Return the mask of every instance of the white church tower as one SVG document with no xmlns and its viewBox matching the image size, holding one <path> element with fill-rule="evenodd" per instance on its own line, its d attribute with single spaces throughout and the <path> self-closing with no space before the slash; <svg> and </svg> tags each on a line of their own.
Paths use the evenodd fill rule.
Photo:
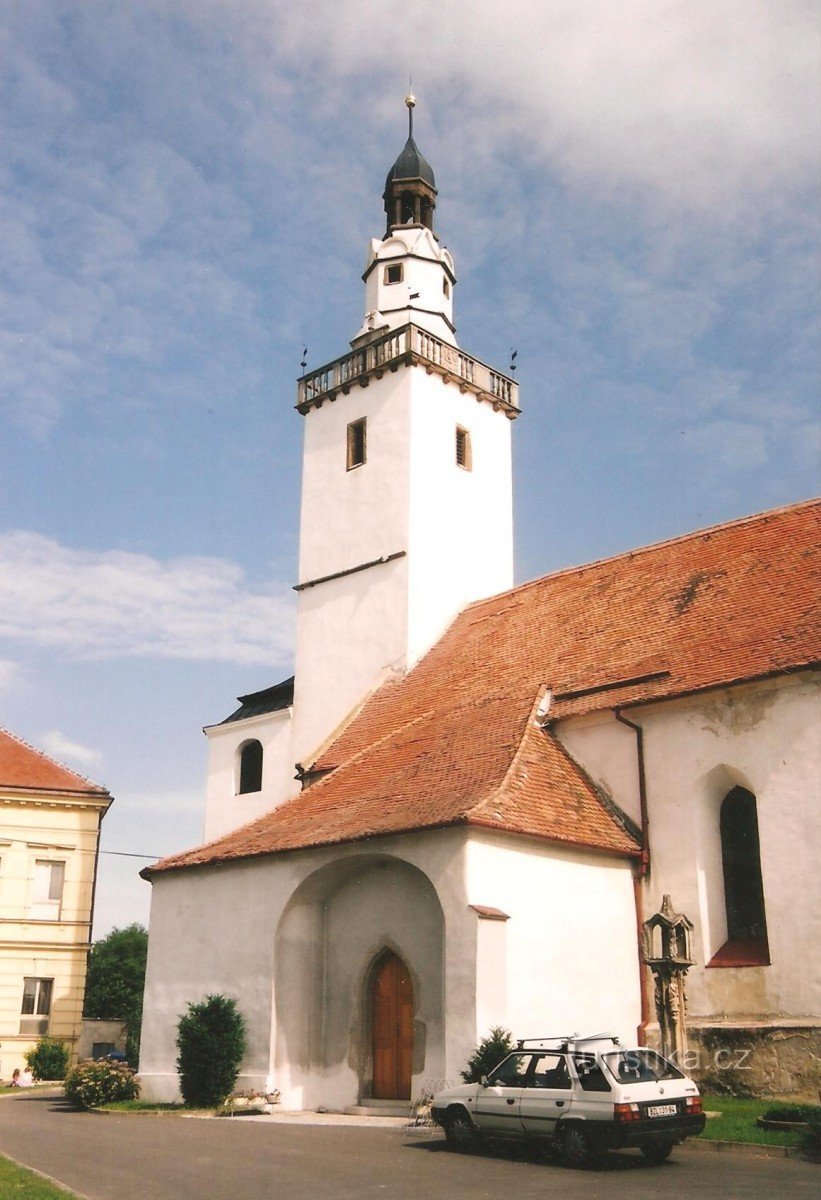
<svg viewBox="0 0 821 1200">
<path fill-rule="evenodd" d="M 468 603 L 513 586 L 511 421 L 519 414 L 516 383 L 458 348 L 453 317 L 454 263 L 432 227 L 437 192 L 433 172 L 412 139 L 413 97 L 408 96 L 409 137 L 387 177 L 383 199 L 387 218 L 384 236 L 370 241 L 365 272 L 365 317 L 346 354 L 299 379 L 297 408 L 305 420 L 297 614 L 296 678 L 240 698 L 240 707 L 226 719 L 204 729 L 210 743 L 204 839 L 212 840 L 266 813 L 299 791 L 301 778 L 328 740 L 381 682 L 414 666 Z"/>
<path fill-rule="evenodd" d="M 388 175 L 383 196 L 387 220 L 384 237 L 370 241 L 365 272 L 365 318 L 347 354 L 299 379 L 297 408 L 305 420 L 299 563 L 296 669 L 292 750 L 295 761 L 307 765 L 350 713 L 389 673 L 407 671 L 433 644 L 467 603 L 513 586 L 511 423 L 518 413 L 516 383 L 458 348 L 453 317 L 454 262 L 434 231 L 435 175 L 413 141 L 413 96 L 407 96 L 410 136 Z"/>
</svg>

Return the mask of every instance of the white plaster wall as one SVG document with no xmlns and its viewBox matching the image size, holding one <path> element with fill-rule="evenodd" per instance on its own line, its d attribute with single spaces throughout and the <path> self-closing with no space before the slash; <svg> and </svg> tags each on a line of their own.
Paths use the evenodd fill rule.
<svg viewBox="0 0 821 1200">
<path fill-rule="evenodd" d="M 412 372 L 410 473 L 412 498 L 409 535 L 409 568 L 408 661 L 411 666 L 435 643 L 458 612 L 471 602 L 513 586 L 513 550 L 511 420 L 493 407 L 417 366 Z M 457 425 L 470 433 L 472 466 L 469 471 L 456 464 L 455 443 Z"/>
<path fill-rule="evenodd" d="M 811 969 L 811 951 L 821 938 L 819 880 L 815 858 L 819 837 L 819 779 L 821 775 L 821 724 L 818 720 L 819 676 L 802 675 L 716 692 L 651 709 L 634 718 L 644 726 L 651 857 L 651 873 L 644 895 L 647 916 L 659 907 L 663 893 L 670 893 L 675 910 L 685 912 L 695 923 L 693 938 L 697 964 L 688 975 L 689 1011 L 693 1018 L 778 1020 L 812 1017 L 821 1006 L 817 973 Z M 734 786 L 744 786 L 756 796 L 771 966 L 710 969 L 704 966 L 727 938 L 718 821 L 721 801 Z"/>
<path fill-rule="evenodd" d="M 259 817 L 296 793 L 300 787 L 294 778 L 294 762 L 291 745 L 291 708 L 229 724 L 210 727 L 205 730 L 208 741 L 208 766 L 204 839 L 209 842 Z M 240 749 L 251 739 L 258 739 L 263 747 L 262 789 L 258 792 L 239 794 Z"/>
<path fill-rule="evenodd" d="M 457 345 L 451 326 L 453 322 L 453 261 L 448 251 L 440 247 L 428 229 L 411 228 L 398 230 L 384 241 L 372 240 L 366 271 L 365 305 L 366 313 L 376 309 L 382 313 L 390 329 L 396 329 L 411 321 L 452 345 Z M 385 264 L 401 262 L 404 268 L 402 282 L 387 285 L 384 280 Z M 443 280 L 448 280 L 448 295 L 443 288 Z"/>
<path fill-rule="evenodd" d="M 636 733 L 615 719 L 611 712 L 592 716 L 557 722 L 554 731 L 562 743 L 592 779 L 638 826 L 641 822 L 641 807 Z"/>
<path fill-rule="evenodd" d="M 510 918 L 505 924 L 507 976 L 507 1003 L 505 1011 L 493 1010 L 490 993 L 477 996 L 476 1013 L 483 1023 L 474 1029 L 474 1041 L 486 1035 L 490 1027 L 501 1023 L 517 1037 L 535 1037 L 575 1032 L 613 1031 L 633 1043 L 641 1016 L 634 899 L 631 867 L 627 861 L 493 834 L 472 834 L 467 855 L 468 902 L 502 909 Z M 479 964 L 478 980 L 495 987 L 493 972 Z"/>
<path fill-rule="evenodd" d="M 347 396 L 340 393 L 334 402 L 327 401 L 319 408 L 313 408 L 304 416 L 304 436 L 299 561 L 299 582 L 307 582 L 407 548 L 409 497 L 409 393 L 407 368 L 400 368 L 395 372 L 388 371 L 381 379 L 372 379 L 366 388 L 355 384 Z M 367 421 L 367 461 L 361 466 L 347 470 L 347 425 L 364 417 Z"/>
<path fill-rule="evenodd" d="M 341 579 L 329 581 L 300 594 L 297 628 L 295 702 L 291 762 L 309 763 L 338 726 L 367 695 L 392 672 L 403 672 L 406 664 L 407 597 L 408 559 L 402 558 Z"/>
<path fill-rule="evenodd" d="M 449 830 L 276 856 L 215 868 L 163 873 L 154 880 L 140 1067 L 144 1096 L 153 1099 L 173 1099 L 177 1094 L 175 1034 L 178 1020 L 189 1002 L 213 992 L 236 997 L 248 1027 L 249 1046 L 238 1087 L 281 1087 L 286 1104 L 297 1107 L 331 1098 L 335 1104 L 353 1104 L 358 1097 L 358 1082 L 349 1064 L 334 1051 L 331 1061 L 300 1063 L 300 1049 L 290 1053 L 285 1018 L 280 1018 L 278 1046 L 276 1012 L 304 1011 L 318 1027 L 325 1007 L 302 991 L 303 970 L 278 979 L 275 989 L 274 950 L 280 928 L 297 933 L 308 958 L 308 970 L 353 977 L 379 936 L 395 941 L 416 979 L 417 993 L 427 1015 L 441 1003 L 444 1032 L 431 1019 L 425 1036 L 432 1050 L 418 1076 L 421 1080 L 431 1072 L 456 1081 L 475 1043 L 476 914 L 469 910 L 465 890 L 464 830 Z M 419 976 L 433 970 L 430 947 L 425 946 L 425 925 L 430 929 L 435 908 L 426 889 L 402 886 L 410 909 L 386 898 L 369 879 L 358 902 L 355 881 L 378 859 L 398 859 L 426 875 L 442 909 L 441 977 L 446 981 L 440 1001 L 435 998 L 435 985 Z M 338 914 L 333 911 L 334 892 L 304 906 L 296 921 L 281 924 L 286 907 L 299 887 L 324 870 L 339 871 Z M 323 927 L 331 920 L 334 946 L 326 964 L 322 961 Z"/>
</svg>

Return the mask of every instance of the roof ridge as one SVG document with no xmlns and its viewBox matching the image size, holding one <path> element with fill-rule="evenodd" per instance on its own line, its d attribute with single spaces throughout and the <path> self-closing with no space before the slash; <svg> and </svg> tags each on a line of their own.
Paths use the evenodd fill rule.
<svg viewBox="0 0 821 1200">
<path fill-rule="evenodd" d="M 686 533 L 609 555 L 580 564 L 567 566 L 526 581 L 509 589 L 475 601 L 465 607 L 461 613 L 467 613 L 507 596 L 513 596 L 549 580 L 573 574 L 582 574 L 607 564 L 627 559 L 633 559 L 658 550 L 664 547 L 683 543 L 693 539 L 756 523 L 766 523 L 788 512 L 797 512 L 821 505 L 821 497 L 815 497 L 800 502 L 781 506 L 758 513 L 736 518 L 710 526 L 701 527 Z"/>
<path fill-rule="evenodd" d="M 11 731 L 6 726 L 0 726 L 0 733 L 5 735 L 33 754 L 43 759 L 87 785 L 89 790 L 108 793 L 108 789 L 102 785 L 95 783 L 86 776 L 75 770 L 38 747 L 34 746 L 21 736 Z M 0 787 L 9 785 L 3 785 L 0 780 Z M 48 788 L 44 790 L 59 790 Z"/>
</svg>

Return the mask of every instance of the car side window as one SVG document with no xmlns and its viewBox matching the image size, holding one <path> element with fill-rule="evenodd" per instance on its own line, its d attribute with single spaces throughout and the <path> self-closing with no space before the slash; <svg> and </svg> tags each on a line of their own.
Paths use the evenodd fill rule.
<svg viewBox="0 0 821 1200">
<path fill-rule="evenodd" d="M 492 1086 L 524 1086 L 524 1079 L 533 1056 L 532 1053 L 521 1054 L 515 1053 L 510 1055 L 488 1075 L 488 1083 Z"/>
<path fill-rule="evenodd" d="M 611 1088 L 600 1065 L 593 1054 L 575 1054 L 574 1059 L 574 1065 L 583 1091 L 598 1092 L 610 1092 Z"/>
<path fill-rule="evenodd" d="M 570 1089 L 571 1083 L 568 1067 L 564 1056 L 555 1054 L 536 1055 L 526 1082 L 526 1086 L 547 1089 Z"/>
</svg>

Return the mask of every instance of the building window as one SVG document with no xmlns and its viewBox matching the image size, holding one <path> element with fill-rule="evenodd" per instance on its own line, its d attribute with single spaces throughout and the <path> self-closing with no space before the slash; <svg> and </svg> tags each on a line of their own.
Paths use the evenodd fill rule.
<svg viewBox="0 0 821 1200">
<path fill-rule="evenodd" d="M 26 1036 L 41 1036 L 47 1034 L 53 994 L 53 979 L 25 977 L 19 1035 Z"/>
<path fill-rule="evenodd" d="M 366 417 L 347 425 L 347 469 L 350 470 L 364 464 L 366 460 Z"/>
<path fill-rule="evenodd" d="M 736 787 L 723 800 L 719 817 L 727 932 L 727 940 L 710 962 L 710 966 L 767 965 L 769 957 L 756 804 L 755 796 L 744 788 Z"/>
<path fill-rule="evenodd" d="M 34 867 L 33 885 L 28 917 L 34 920 L 60 920 L 65 876 L 65 861 L 36 860 Z"/>
<path fill-rule="evenodd" d="M 253 740 L 246 743 L 242 748 L 240 754 L 240 763 L 239 794 L 260 792 L 262 785 L 263 748 L 259 740 Z"/>
<path fill-rule="evenodd" d="M 386 265 L 384 272 L 384 285 L 391 285 L 401 283 L 403 280 L 404 268 L 402 263 Z"/>
<path fill-rule="evenodd" d="M 447 278 L 443 278 L 443 292 L 445 297 L 448 298 L 450 297 L 450 283 Z"/>
<path fill-rule="evenodd" d="M 457 465 L 467 470 L 472 470 L 472 459 L 470 433 L 463 428 L 457 426 L 456 430 L 455 451 Z"/>
</svg>

